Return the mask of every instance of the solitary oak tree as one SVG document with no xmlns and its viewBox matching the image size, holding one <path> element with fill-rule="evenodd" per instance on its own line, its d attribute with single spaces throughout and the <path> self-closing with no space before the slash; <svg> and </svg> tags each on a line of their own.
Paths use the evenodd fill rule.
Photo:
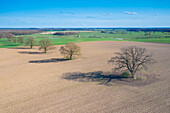
<svg viewBox="0 0 170 113">
<path fill-rule="evenodd" d="M 116 56 L 111 58 L 108 62 L 109 62 L 116 65 L 117 66 L 113 69 L 116 71 L 121 70 L 128 70 L 130 73 L 133 79 L 134 77 L 136 72 L 142 69 L 146 69 L 148 68 L 150 64 L 154 63 L 156 61 L 152 58 L 152 54 L 148 53 L 148 51 L 144 48 L 142 48 L 134 46 L 129 46 L 131 47 L 126 47 L 121 49 L 121 52 L 115 52 Z"/>
<path fill-rule="evenodd" d="M 50 41 L 49 39 L 43 39 L 39 41 L 39 45 L 40 45 L 39 49 L 42 50 L 42 48 L 45 54 L 48 50 L 54 49 L 54 47 L 52 47 L 53 45 Z"/>
<path fill-rule="evenodd" d="M 25 38 L 23 37 L 17 37 L 17 42 L 20 42 L 18 43 L 23 44 L 25 40 Z"/>
<path fill-rule="evenodd" d="M 37 41 L 33 38 L 35 37 L 28 37 L 26 41 L 26 45 L 30 46 L 31 50 L 33 46 L 35 46 Z"/>
<path fill-rule="evenodd" d="M 75 57 L 81 55 L 81 48 L 75 44 L 71 42 L 68 42 L 65 46 L 61 46 L 60 51 L 63 56 L 64 54 L 64 57 L 71 60 Z"/>
</svg>

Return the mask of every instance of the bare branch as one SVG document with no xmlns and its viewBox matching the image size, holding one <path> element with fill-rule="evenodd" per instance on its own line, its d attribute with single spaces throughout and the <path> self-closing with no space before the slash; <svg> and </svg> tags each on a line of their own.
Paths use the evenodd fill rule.
<svg viewBox="0 0 170 113">
<path fill-rule="evenodd" d="M 73 57 L 81 55 L 81 48 L 75 44 L 70 42 L 69 41 L 66 45 L 61 47 L 60 50 L 60 52 L 63 56 L 64 54 L 64 57 L 71 60 Z"/>
<path fill-rule="evenodd" d="M 129 46 L 131 47 L 121 48 L 121 52 L 115 52 L 116 56 L 111 58 L 108 62 L 112 64 L 116 64 L 116 67 L 113 69 L 116 71 L 127 69 L 131 74 L 133 78 L 135 74 L 135 73 L 140 70 L 143 69 L 147 69 L 149 65 L 155 62 L 156 61 L 152 58 L 152 54 L 148 53 L 146 49 L 145 48 L 141 48 L 134 46 Z"/>
</svg>

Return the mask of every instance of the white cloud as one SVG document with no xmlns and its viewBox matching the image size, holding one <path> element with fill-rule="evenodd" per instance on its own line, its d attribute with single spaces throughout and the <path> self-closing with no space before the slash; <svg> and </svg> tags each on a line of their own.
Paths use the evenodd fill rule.
<svg viewBox="0 0 170 113">
<path fill-rule="evenodd" d="M 29 21 L 26 22 L 29 24 L 31 24 L 31 22 Z"/>
<path fill-rule="evenodd" d="M 63 15 L 75 15 L 75 13 L 71 12 L 64 12 L 60 11 L 59 13 Z"/>
<path fill-rule="evenodd" d="M 103 13 L 105 14 L 101 14 L 104 16 L 112 16 L 112 13 Z"/>
<path fill-rule="evenodd" d="M 137 15 L 137 12 L 124 11 L 124 13 L 131 15 Z"/>
</svg>

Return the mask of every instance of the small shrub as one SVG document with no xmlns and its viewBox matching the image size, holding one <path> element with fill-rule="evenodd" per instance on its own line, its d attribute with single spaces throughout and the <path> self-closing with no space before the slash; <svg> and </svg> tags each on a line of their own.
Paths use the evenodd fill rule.
<svg viewBox="0 0 170 113">
<path fill-rule="evenodd" d="M 121 76 L 124 78 L 129 78 L 130 76 L 131 75 L 127 72 L 123 72 Z"/>
</svg>

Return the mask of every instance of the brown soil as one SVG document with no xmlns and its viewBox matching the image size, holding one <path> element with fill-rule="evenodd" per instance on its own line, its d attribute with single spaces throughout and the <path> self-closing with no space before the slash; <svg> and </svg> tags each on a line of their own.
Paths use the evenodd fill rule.
<svg viewBox="0 0 170 113">
<path fill-rule="evenodd" d="M 113 42 L 106 41 L 102 42 L 86 42 L 77 44 L 82 47 L 82 55 L 79 59 L 71 60 L 64 60 L 58 51 L 60 46 L 56 46 L 57 50 L 50 51 L 46 54 L 42 54 L 37 48 L 32 49 L 22 48 L 16 48 L 10 49 L 4 48 L 0 48 L 0 113 L 50 113 L 109 113 L 113 112 L 122 113 L 143 113 L 147 112 L 156 113 L 168 113 L 170 110 L 170 94 L 169 96 L 170 88 L 170 45 L 168 44 L 149 43 L 131 42 Z M 141 72 L 149 76 L 146 80 L 135 80 L 119 79 L 118 75 L 109 74 L 113 65 L 108 65 L 107 61 L 123 46 L 135 45 L 146 48 L 154 54 L 154 58 L 158 61 L 148 72 Z M 107 75 L 111 75 L 113 79 L 108 82 L 112 85 L 105 84 L 109 79 Z M 104 80 L 98 76 L 103 75 Z"/>
</svg>

